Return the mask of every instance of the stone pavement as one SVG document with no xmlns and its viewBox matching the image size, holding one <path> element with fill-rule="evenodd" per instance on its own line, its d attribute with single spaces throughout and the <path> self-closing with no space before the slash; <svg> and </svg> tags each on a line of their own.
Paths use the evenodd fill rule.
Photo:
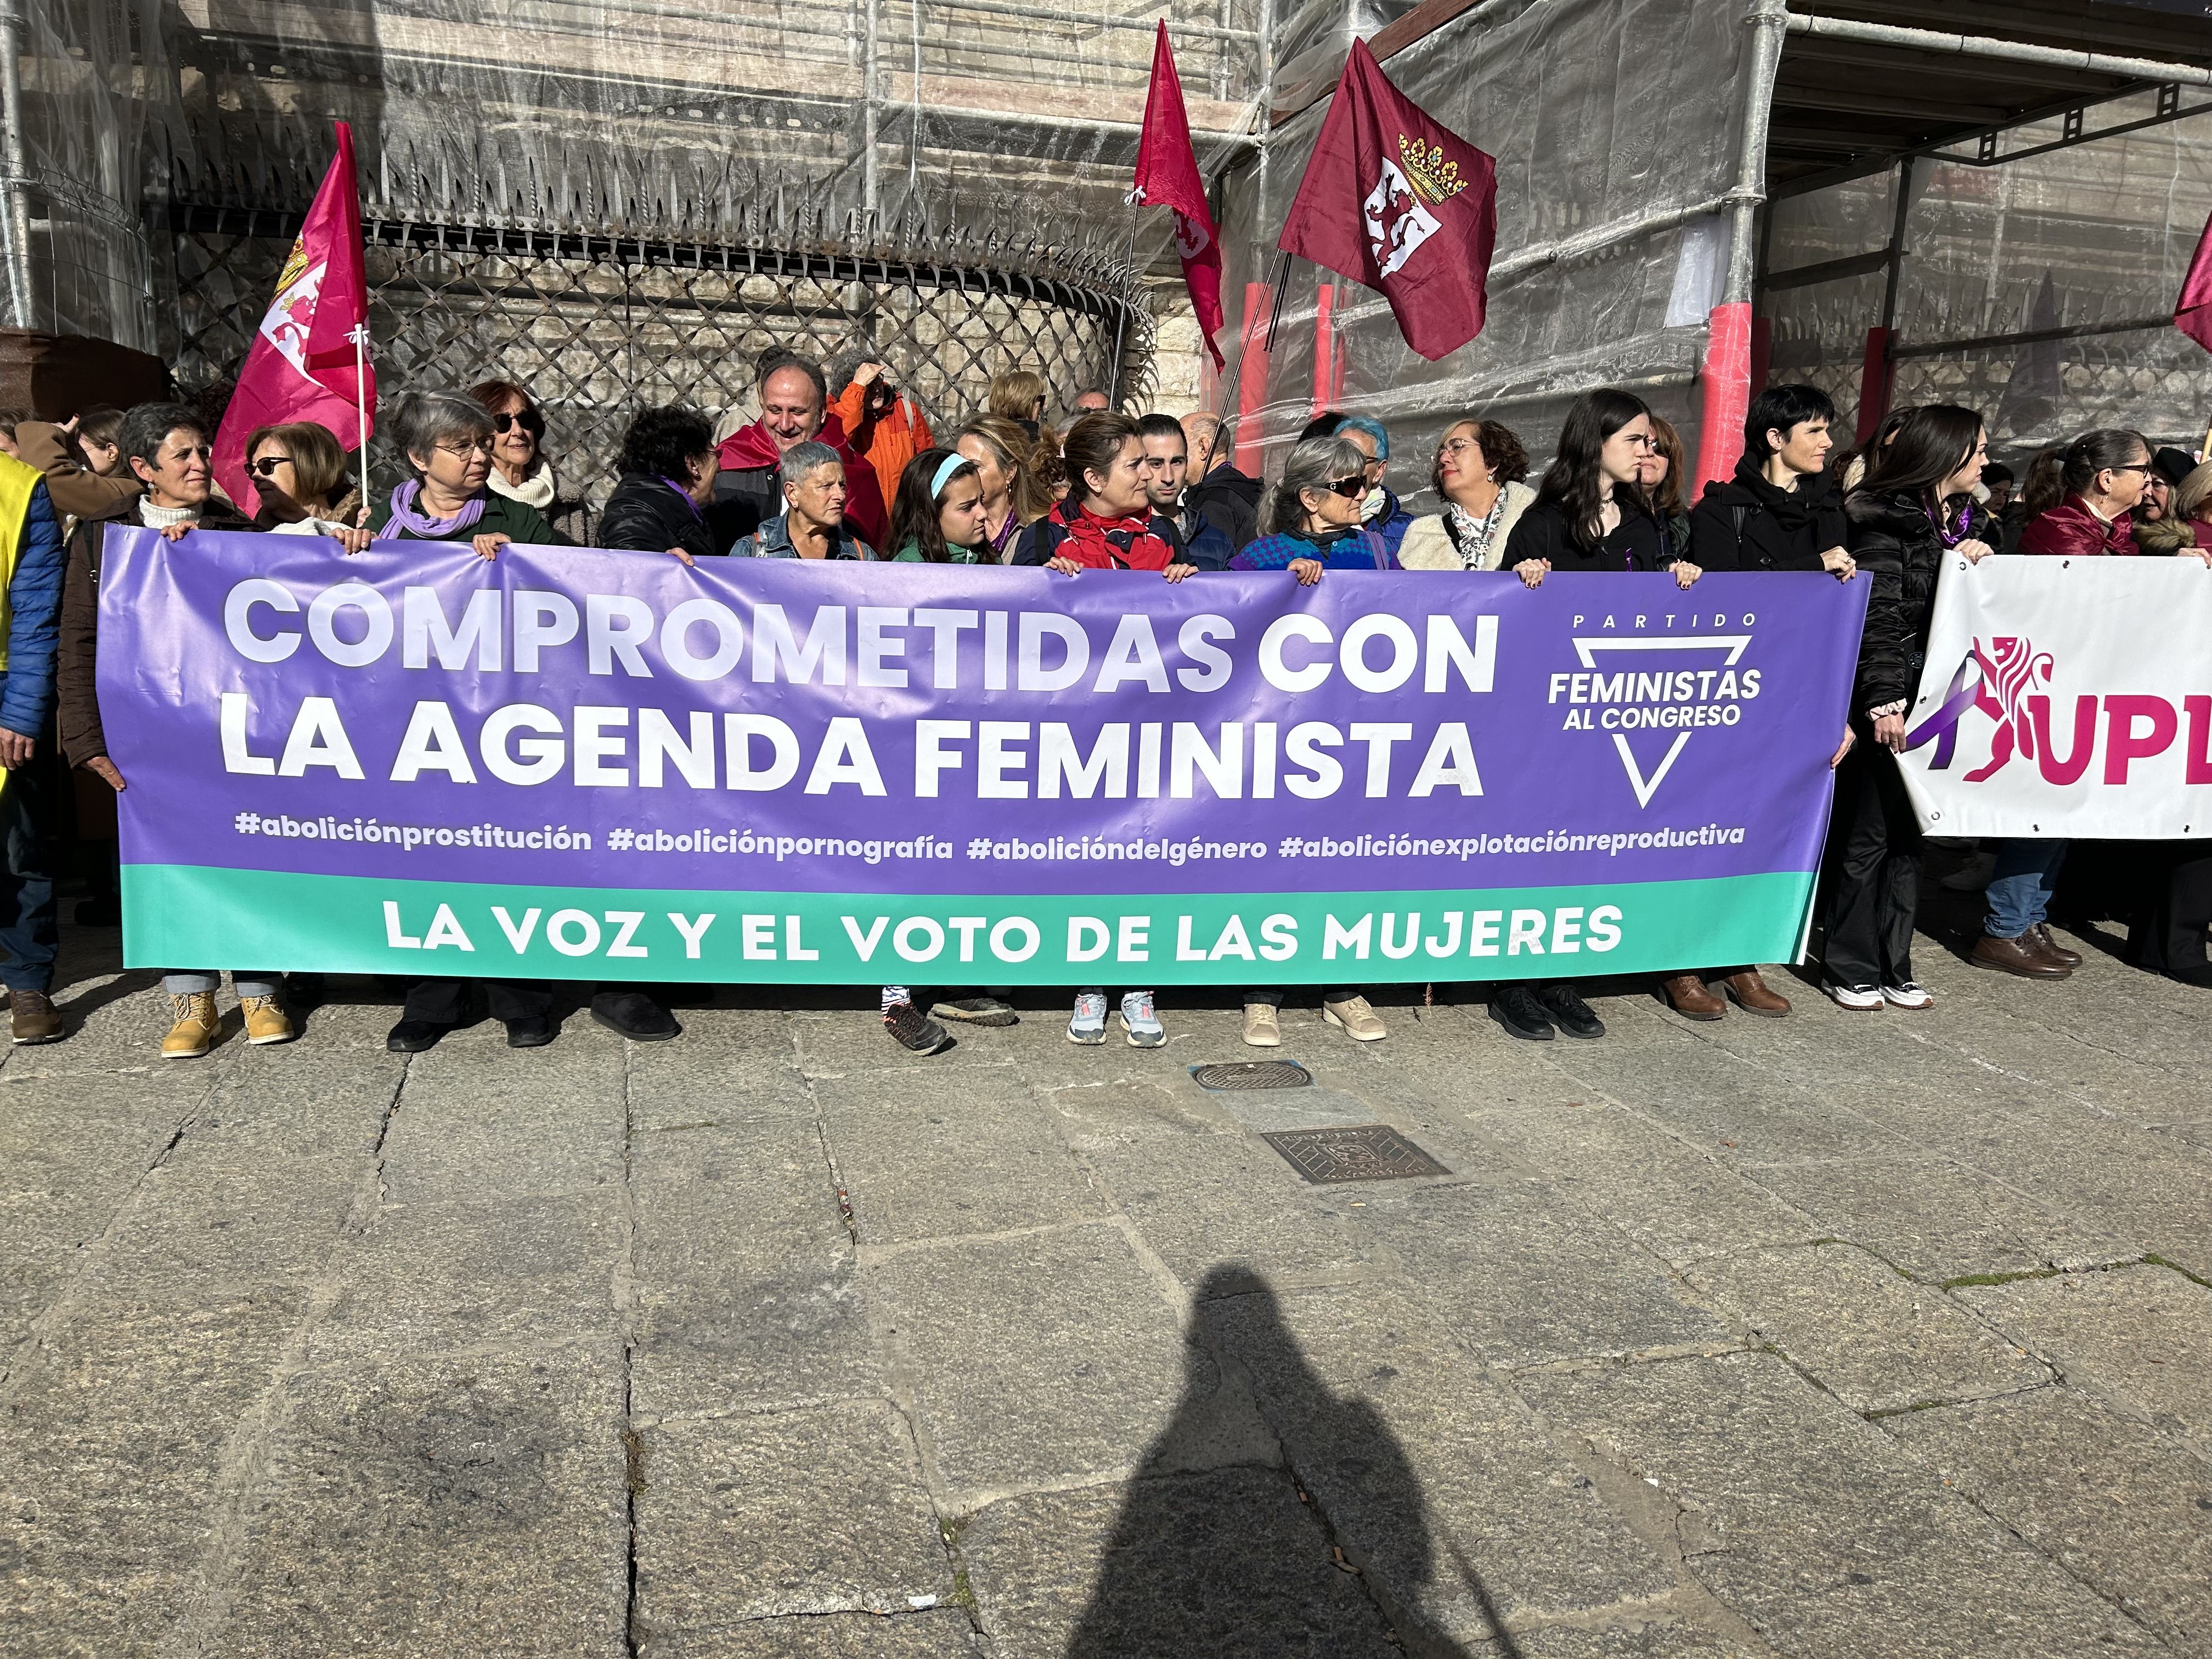
<svg viewBox="0 0 2212 1659">
<path fill-rule="evenodd" d="M 410 1062 L 382 1052 L 392 1002 L 367 981 L 341 981 L 297 1044 L 164 1064 L 150 975 L 112 974 L 112 933 L 75 942 L 73 1041 L 11 1054 L 0 1071 L 0 1645 L 4 1656 L 648 1656 L 653 1659 L 1453 1655 L 1547 1659 L 2212 1652 L 2212 1103 L 2203 1082 L 2212 995 L 2136 975 L 2101 951 L 2065 987 L 2006 981 L 1923 945 L 1936 1012 L 1845 1016 L 1807 993 L 1796 1018 L 1687 1024 L 1630 986 L 1604 1001 L 1606 1042 L 1515 1044 L 1448 987 L 1434 1008 L 1382 996 L 1392 1037 L 1358 1048 L 1305 1010 L 1285 1012 L 1286 1047 L 1316 1086 L 1251 1096 L 1203 1091 L 1187 1068 L 1242 1057 L 1236 1010 L 1170 997 L 1165 1050 L 1069 1047 L 1058 1001 L 911 1064 L 856 1005 L 726 994 L 674 1044 L 629 1048 L 578 1015 L 549 1049 L 513 1054 L 487 1024 Z M 1308 1186 L 1257 1131 L 1370 1121 L 1395 1126 L 1451 1172 L 1423 1180 Z"/>
</svg>

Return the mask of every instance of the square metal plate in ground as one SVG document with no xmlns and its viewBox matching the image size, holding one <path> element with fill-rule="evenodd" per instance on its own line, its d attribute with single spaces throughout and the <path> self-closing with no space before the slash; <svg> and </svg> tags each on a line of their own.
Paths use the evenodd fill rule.
<svg viewBox="0 0 2212 1659">
<path fill-rule="evenodd" d="M 1211 1091 L 1255 1091 L 1310 1086 L 1313 1081 L 1311 1073 L 1293 1060 L 1267 1060 L 1215 1063 L 1192 1066 L 1190 1071 L 1194 1081 L 1202 1088 Z"/>
<path fill-rule="evenodd" d="M 1262 1135 L 1309 1183 L 1320 1184 L 1443 1176 L 1450 1172 L 1387 1125 L 1370 1125 L 1266 1133 Z"/>
</svg>

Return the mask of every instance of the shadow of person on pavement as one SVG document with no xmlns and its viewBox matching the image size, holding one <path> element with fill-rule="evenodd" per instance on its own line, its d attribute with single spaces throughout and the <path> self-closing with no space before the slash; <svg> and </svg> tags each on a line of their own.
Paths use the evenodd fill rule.
<svg viewBox="0 0 2212 1659">
<path fill-rule="evenodd" d="M 1427 1611 L 1440 1599 L 1471 1601 L 1487 1626 L 1485 1659 L 1519 1659 L 1520 1649 L 1501 1628 L 1490 1593 L 1455 1547 L 1436 1550 L 1422 1486 L 1407 1455 L 1377 1409 L 1361 1396 L 1334 1390 L 1310 1365 L 1267 1282 L 1243 1268 L 1216 1267 L 1199 1290 L 1187 1348 L 1184 1390 L 1173 1420 L 1149 1449 L 1104 1546 L 1099 1582 L 1066 1648 L 1067 1659 L 1340 1659 L 1409 1652 L 1443 1659 L 1471 1659 L 1470 1651 L 1438 1629 Z M 1443 1554 L 1441 1597 L 1431 1589 Z"/>
</svg>

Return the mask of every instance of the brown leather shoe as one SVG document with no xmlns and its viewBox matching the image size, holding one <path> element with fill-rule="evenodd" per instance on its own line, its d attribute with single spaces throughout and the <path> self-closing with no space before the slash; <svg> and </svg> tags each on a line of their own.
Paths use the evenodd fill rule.
<svg viewBox="0 0 2212 1659">
<path fill-rule="evenodd" d="M 2051 933 L 2047 923 L 2038 923 L 2028 930 L 2025 937 L 2031 939 L 2044 956 L 2070 969 L 2080 968 L 2084 958 L 2078 953 L 2058 945 Z"/>
<path fill-rule="evenodd" d="M 16 1044 L 41 1044 L 59 1040 L 64 1034 L 62 1018 L 46 992 L 15 988 L 9 993 L 12 1042 Z"/>
<path fill-rule="evenodd" d="M 1692 972 L 1669 977 L 1662 982 L 1661 989 L 1674 1010 L 1686 1018 L 1703 1021 L 1714 1021 L 1723 1018 L 1726 1005 L 1710 990 L 1701 975 Z"/>
<path fill-rule="evenodd" d="M 1974 965 L 2038 980 L 2056 981 L 2069 977 L 2072 969 L 2041 953 L 2029 935 L 2025 934 L 2009 939 L 1985 935 L 1978 940 L 1968 959 Z"/>
<path fill-rule="evenodd" d="M 1789 1000 L 1769 988 L 1755 969 L 1727 976 L 1723 982 L 1728 996 L 1747 1013 L 1766 1017 L 1783 1017 L 1791 1012 L 1792 1006 Z"/>
</svg>

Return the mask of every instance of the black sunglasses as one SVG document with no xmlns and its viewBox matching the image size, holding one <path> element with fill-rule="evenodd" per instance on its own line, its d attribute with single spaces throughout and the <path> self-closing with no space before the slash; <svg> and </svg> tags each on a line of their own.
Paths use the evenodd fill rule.
<svg viewBox="0 0 2212 1659">
<path fill-rule="evenodd" d="M 256 476 L 264 478 L 273 477 L 277 466 L 292 465 L 293 457 L 286 456 L 266 456 L 256 459 L 252 463 L 249 470 Z"/>
<path fill-rule="evenodd" d="M 545 428 L 545 422 L 542 416 L 532 410 L 493 416 L 494 431 L 504 434 L 513 427 L 518 425 L 533 439 L 543 437 Z"/>
<path fill-rule="evenodd" d="M 1368 493 L 1369 486 L 1364 477 L 1352 477 L 1332 482 L 1319 487 L 1326 491 L 1347 499 L 1356 499 L 1363 497 Z"/>
</svg>

